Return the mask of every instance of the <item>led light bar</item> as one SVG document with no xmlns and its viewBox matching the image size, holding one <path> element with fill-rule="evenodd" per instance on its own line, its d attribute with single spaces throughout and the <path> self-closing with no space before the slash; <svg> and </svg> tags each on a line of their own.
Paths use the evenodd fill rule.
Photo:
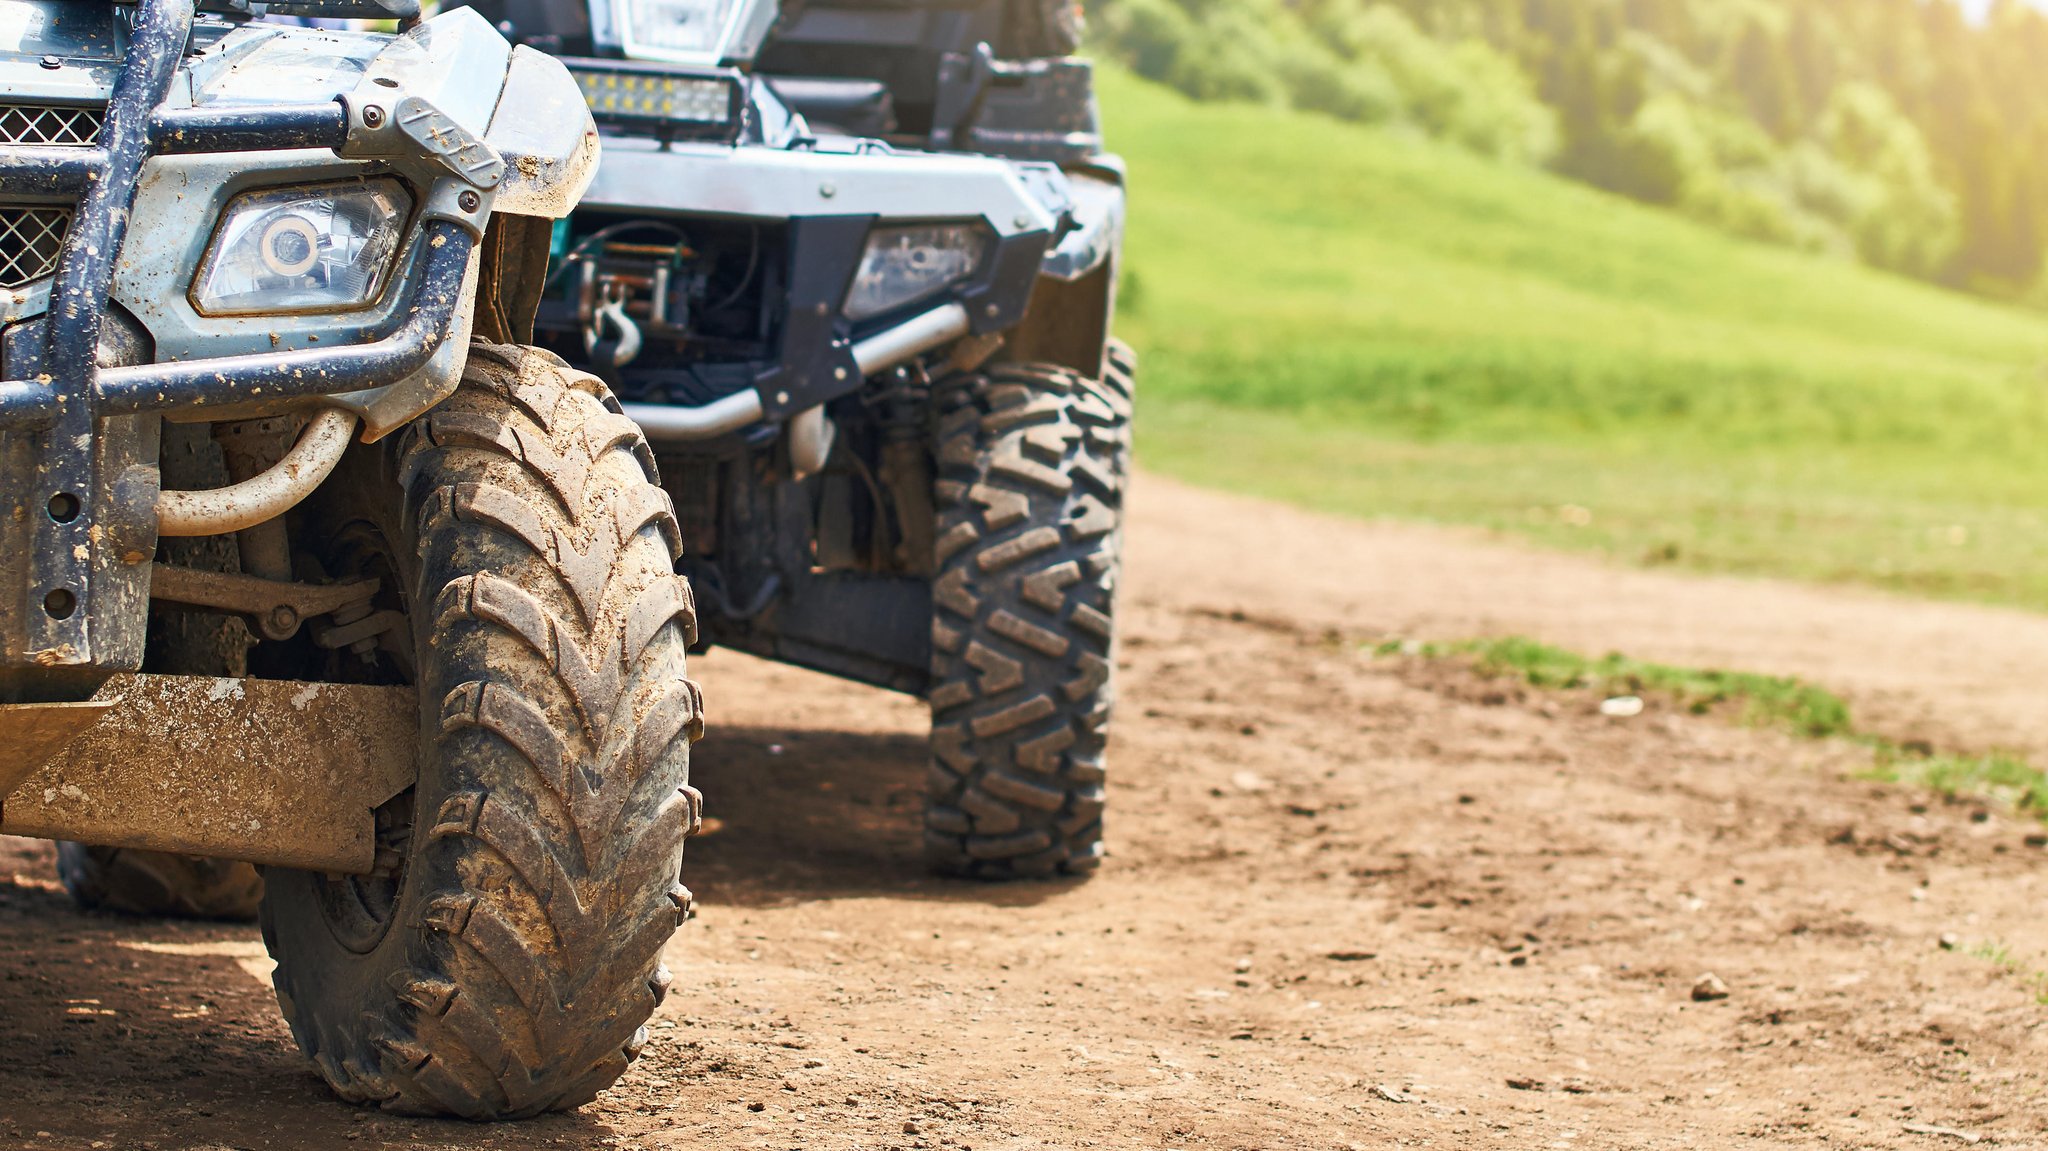
<svg viewBox="0 0 2048 1151">
<path fill-rule="evenodd" d="M 665 134 L 722 137 L 736 136 L 742 119 L 745 88 L 739 75 L 727 72 L 681 72 L 671 67 L 641 66 L 610 60 L 566 60 L 579 84 L 594 119 L 640 126 L 658 126 Z"/>
</svg>

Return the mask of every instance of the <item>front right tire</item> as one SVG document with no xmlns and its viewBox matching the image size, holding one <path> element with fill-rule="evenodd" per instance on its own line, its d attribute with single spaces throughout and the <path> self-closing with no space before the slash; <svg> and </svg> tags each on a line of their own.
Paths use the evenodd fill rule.
<svg viewBox="0 0 2048 1151">
<path fill-rule="evenodd" d="M 987 879 L 1042 877 L 1089 872 L 1103 859 L 1104 754 L 1114 694 L 1114 599 L 1120 569 L 1122 502 L 1128 464 L 1131 361 L 1122 349 L 1105 380 L 1093 379 L 1054 365 L 1002 364 L 943 382 L 935 391 L 939 422 L 931 709 L 933 725 L 925 825 L 926 857 L 940 873 Z"/>
<path fill-rule="evenodd" d="M 500 1120 L 575 1107 L 614 1082 L 645 1042 L 644 1025 L 672 981 L 659 955 L 692 903 L 678 876 L 684 841 L 701 819 L 701 799 L 688 785 L 689 743 L 701 733 L 701 695 L 685 676 L 684 651 L 695 626 L 688 590 L 672 569 L 681 538 L 642 437 L 599 381 L 536 349 L 476 343 L 459 391 L 387 446 L 356 450 L 310 511 L 320 563 L 337 578 L 347 566 L 392 577 L 412 626 L 408 653 L 390 663 L 416 682 L 420 701 L 419 782 L 380 812 L 377 873 L 353 878 L 270 870 L 262 917 L 280 1003 L 299 1043 L 340 1096 L 396 1112 Z"/>
</svg>

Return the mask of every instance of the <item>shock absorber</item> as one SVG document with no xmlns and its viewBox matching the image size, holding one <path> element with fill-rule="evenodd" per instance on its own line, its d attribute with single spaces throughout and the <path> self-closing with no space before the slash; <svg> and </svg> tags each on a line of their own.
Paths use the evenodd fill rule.
<svg viewBox="0 0 2048 1151">
<path fill-rule="evenodd" d="M 921 362 L 913 361 L 876 377 L 864 400 L 874 415 L 880 434 L 878 481 L 889 494 L 898 532 L 894 558 L 899 570 L 914 574 L 930 575 L 934 561 L 933 467 L 929 449 L 931 410 L 931 382 Z"/>
</svg>

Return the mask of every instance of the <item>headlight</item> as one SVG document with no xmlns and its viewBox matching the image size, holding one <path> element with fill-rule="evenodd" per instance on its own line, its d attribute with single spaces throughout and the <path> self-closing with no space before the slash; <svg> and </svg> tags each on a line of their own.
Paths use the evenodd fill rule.
<svg viewBox="0 0 2048 1151">
<path fill-rule="evenodd" d="M 979 225 L 948 224 L 882 228 L 871 233 L 843 309 L 848 320 L 865 320 L 927 298 L 974 274 L 981 264 L 988 243 L 987 234 Z"/>
<path fill-rule="evenodd" d="M 724 59 L 747 7 L 746 0 L 613 0 L 614 17 L 622 33 L 627 58 L 663 59 L 682 62 L 716 64 Z"/>
<path fill-rule="evenodd" d="M 340 184 L 273 189 L 242 194 L 228 204 L 190 293 L 195 308 L 206 316 L 348 311 L 368 306 L 380 296 L 410 212 L 410 199 L 400 182 L 389 178 Z"/>
</svg>

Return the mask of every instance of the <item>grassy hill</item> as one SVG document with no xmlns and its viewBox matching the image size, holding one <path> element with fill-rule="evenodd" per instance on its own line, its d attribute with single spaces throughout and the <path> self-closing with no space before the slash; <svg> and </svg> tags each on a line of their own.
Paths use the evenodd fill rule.
<svg viewBox="0 0 2048 1151">
<path fill-rule="evenodd" d="M 1924 593 L 2048 606 L 2048 319 L 1862 268 L 1744 242 L 1541 172 L 1502 166 L 1423 139 L 1252 106 L 1201 104 L 1108 68 L 1100 83 L 1112 143 L 1131 161 L 1133 206 L 1121 329 L 1145 354 L 1139 444 L 1147 465 L 1182 477 L 1345 512 L 1477 524 L 1633 561 L 1869 583 Z"/>
</svg>

